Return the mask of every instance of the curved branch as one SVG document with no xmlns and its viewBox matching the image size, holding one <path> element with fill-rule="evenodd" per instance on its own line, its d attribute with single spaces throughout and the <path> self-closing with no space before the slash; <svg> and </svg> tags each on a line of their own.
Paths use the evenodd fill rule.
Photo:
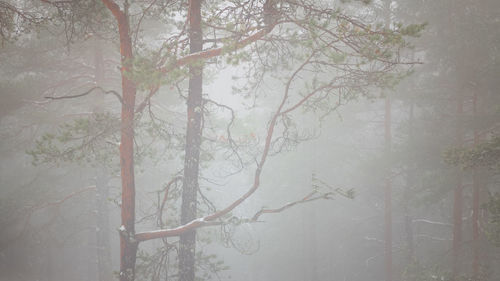
<svg viewBox="0 0 500 281">
<path fill-rule="evenodd" d="M 173 65 L 161 68 L 160 70 L 162 73 L 166 73 L 172 70 L 173 68 L 183 66 L 189 63 L 199 60 L 203 59 L 207 59 L 221 55 L 224 51 L 229 49 L 227 46 L 222 46 L 224 47 L 215 48 L 193 53 L 177 59 Z M 241 49 L 254 42 L 262 38 L 273 30 L 274 26 L 270 26 L 272 27 L 262 29 L 250 36 L 246 38 L 235 43 L 233 47 L 228 50 L 237 50 Z"/>
<path fill-rule="evenodd" d="M 298 74 L 307 64 L 314 54 L 314 51 L 296 70 L 289 79 L 286 85 L 282 100 L 276 112 L 271 119 L 267 132 L 266 140 L 260 161 L 257 163 L 257 167 L 255 171 L 253 184 L 247 192 L 223 209 L 206 216 L 194 220 L 188 223 L 172 229 L 164 229 L 160 230 L 137 233 L 135 238 L 138 242 L 150 240 L 158 238 L 178 236 L 190 230 L 206 226 L 222 224 L 219 222 L 215 222 L 215 220 L 227 214 L 237 207 L 253 194 L 257 190 L 260 185 L 260 176 L 264 165 L 267 159 L 272 142 L 272 139 L 277 122 L 282 110 L 288 99 L 289 95 L 290 86 L 292 82 Z"/>
<path fill-rule="evenodd" d="M 8 245 L 14 241 L 22 237 L 29 225 L 32 215 L 37 211 L 46 208 L 51 207 L 58 206 L 62 204 L 68 200 L 78 195 L 89 191 L 96 190 L 96 186 L 92 185 L 73 192 L 58 200 L 50 202 L 47 202 L 42 204 L 29 207 L 26 209 L 27 213 L 24 219 L 23 225 L 21 229 L 17 235 L 8 241 L 9 242 L 4 245 Z M 1 247 L 0 250 L 4 250 Z"/>
<path fill-rule="evenodd" d="M 163 220 L 162 216 L 165 205 L 168 198 L 170 187 L 173 184 L 182 179 L 182 176 L 175 176 L 171 181 L 166 184 L 165 189 L 165 193 L 159 209 L 158 212 L 158 221 L 161 227 L 163 224 Z"/>
<path fill-rule="evenodd" d="M 121 11 L 119 6 L 112 0 L 102 0 L 102 1 L 107 8 L 112 12 L 113 16 L 117 19 L 124 16 L 124 13 Z M 45 1 L 47 0 L 43 0 L 41 1 Z"/>
<path fill-rule="evenodd" d="M 250 222 L 257 222 L 258 218 L 263 214 L 268 213 L 278 213 L 283 211 L 295 205 L 304 203 L 320 199 L 326 199 L 326 195 L 316 196 L 318 197 L 314 197 L 312 196 L 318 192 L 314 191 L 313 191 L 307 195 L 303 198 L 299 200 L 287 203 L 284 205 L 278 208 L 270 209 L 263 208 L 256 213 L 250 220 Z"/>
<path fill-rule="evenodd" d="M 104 94 L 112 94 L 116 97 L 117 97 L 120 102 L 121 103 L 122 103 L 122 99 L 120 95 L 115 91 L 113 90 L 109 90 L 107 91 L 103 89 L 99 86 L 95 86 L 83 93 L 74 95 L 60 96 L 55 97 L 47 96 L 44 98 L 47 99 L 53 100 L 68 99 L 76 98 L 80 97 L 85 96 L 97 89 L 101 90 Z"/>
</svg>

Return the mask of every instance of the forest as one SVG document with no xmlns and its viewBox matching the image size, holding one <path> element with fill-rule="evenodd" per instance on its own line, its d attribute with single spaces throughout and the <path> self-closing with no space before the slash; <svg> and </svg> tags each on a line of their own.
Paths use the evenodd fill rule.
<svg viewBox="0 0 500 281">
<path fill-rule="evenodd" d="M 491 0 L 0 0 L 0 214 L 0 281 L 400 281 L 499 281 L 500 273 L 500 0 Z"/>
</svg>

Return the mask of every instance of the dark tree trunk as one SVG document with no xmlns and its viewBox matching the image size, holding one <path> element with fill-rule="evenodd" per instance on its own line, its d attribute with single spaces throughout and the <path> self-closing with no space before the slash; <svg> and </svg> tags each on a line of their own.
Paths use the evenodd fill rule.
<svg viewBox="0 0 500 281">
<path fill-rule="evenodd" d="M 199 168 L 200 149 L 201 143 L 202 129 L 201 125 L 202 121 L 202 77 L 203 65 L 196 62 L 189 66 L 189 84 L 187 106 L 187 124 L 183 186 L 181 210 L 181 224 L 184 224 L 196 218 Z M 179 281 L 194 281 L 195 277 L 195 259 L 196 231 L 192 230 L 180 236 L 179 258 Z M 202 50 L 201 9 L 201 0 L 189 0 L 189 25 L 190 53 L 195 53 Z"/>
</svg>

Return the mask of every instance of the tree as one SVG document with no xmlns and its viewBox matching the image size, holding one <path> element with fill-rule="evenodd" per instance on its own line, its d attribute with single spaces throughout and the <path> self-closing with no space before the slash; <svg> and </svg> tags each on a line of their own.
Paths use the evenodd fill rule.
<svg viewBox="0 0 500 281">
<path fill-rule="evenodd" d="M 384 199 L 385 214 L 384 215 L 385 232 L 384 236 L 385 246 L 385 281 L 392 281 L 393 272 L 392 265 L 393 267 L 392 246 L 392 204 L 392 169 L 391 164 L 388 164 L 385 176 Z M 391 114 L 392 110 L 390 97 L 386 94 L 385 101 L 384 130 L 384 140 L 386 159 L 390 159 L 391 154 L 392 138 L 391 126 L 392 126 Z M 385 24 L 386 28 L 390 28 L 391 22 L 391 1 L 387 1 L 384 3 L 385 13 Z"/>
<path fill-rule="evenodd" d="M 246 3 L 232 2 L 227 5 L 216 3 L 210 7 L 210 13 L 199 19 L 195 17 L 201 10 L 200 1 L 190 1 L 191 12 L 188 19 L 191 23 L 189 39 L 190 43 L 189 55 L 185 47 L 186 37 L 183 27 L 168 40 L 153 62 L 151 67 L 142 73 L 139 64 L 143 61 L 134 45 L 129 3 L 125 1 L 122 6 L 111 0 L 103 0 L 104 5 L 114 17 L 118 30 L 120 47 L 121 95 L 117 95 L 121 104 L 120 131 L 120 166 L 122 187 L 120 241 L 120 280 L 134 280 L 138 243 L 149 240 L 177 236 L 186 237 L 186 244 L 193 245 L 195 229 L 205 226 L 225 224 L 231 211 L 249 198 L 259 188 L 263 169 L 268 157 L 300 141 L 293 119 L 298 109 L 305 108 L 327 113 L 336 108 L 342 99 L 350 99 L 357 95 L 368 95 L 372 87 L 385 87 L 396 82 L 400 77 L 393 72 L 399 64 L 406 64 L 399 58 L 399 51 L 407 46 L 404 37 L 416 35 L 422 29 L 422 25 L 398 26 L 392 30 L 373 23 L 364 23 L 354 15 L 347 15 L 336 9 L 305 1 L 271 1 Z M 231 125 L 235 119 L 234 112 L 229 106 L 201 97 L 201 65 L 222 56 L 230 63 L 235 64 L 250 61 L 249 71 L 257 77 L 272 71 L 285 82 L 281 87 L 282 95 L 270 112 L 271 116 L 264 131 L 263 143 L 252 157 L 256 161 L 246 162 L 249 168 L 255 165 L 253 182 L 247 191 L 226 206 L 198 218 L 193 218 L 196 190 L 199 165 L 196 160 L 199 141 L 202 137 L 200 122 L 203 110 L 210 103 L 230 111 L 231 115 L 225 136 L 231 150 L 236 151 L 237 145 L 231 135 Z M 188 129 L 185 160 L 189 164 L 185 166 L 184 186 L 186 211 L 179 227 L 135 233 L 135 202 L 134 141 L 136 121 L 163 83 L 172 83 L 176 77 L 184 75 L 183 69 L 187 65 L 190 69 L 190 92 L 188 98 Z M 204 40 L 225 45 L 203 50 L 197 22 L 203 22 L 214 31 L 215 36 Z M 320 198 L 328 198 L 332 193 L 319 194 L 315 192 L 296 202 L 305 202 Z M 279 209 L 262 209 L 250 220 L 255 220 L 264 213 L 279 212 Z M 149 92 L 141 103 L 136 103 L 138 89 Z M 138 78 L 144 73 L 153 78 L 145 81 Z M 306 73 L 311 73 L 311 78 L 305 81 L 300 79 Z M 195 274 L 189 273 L 185 279 L 192 279 Z M 254 84 L 256 88 L 262 80 L 256 79 Z M 194 113 L 195 123 L 190 123 Z M 191 255 L 186 260 L 193 260 Z"/>
<path fill-rule="evenodd" d="M 95 273 L 95 259 L 97 255 L 103 262 L 111 249 L 95 242 L 96 232 L 101 233 L 101 241 L 105 241 L 109 226 L 106 221 L 108 213 L 102 213 L 97 217 L 95 212 L 96 188 L 88 189 L 86 185 L 96 185 L 93 179 L 83 179 L 79 176 L 89 170 L 84 168 L 76 169 L 71 164 L 63 168 L 21 167 L 27 148 L 34 139 L 33 132 L 39 130 L 47 130 L 49 124 L 60 123 L 69 119 L 89 116 L 88 111 L 81 110 L 81 103 L 67 109 L 47 100 L 40 102 L 44 95 L 49 95 L 53 91 L 57 93 L 69 92 L 71 88 L 94 83 L 93 47 L 92 40 L 73 44 L 70 52 L 64 44 L 64 38 L 58 27 L 50 26 L 50 33 L 43 27 L 37 26 L 36 30 L 25 30 L 14 39 L 2 43 L 1 53 L 3 65 L 1 86 L 2 108 L 2 158 L 5 163 L 9 162 L 9 168 L 2 171 L 2 185 L 6 183 L 2 196 L 2 210 L 8 215 L 1 221 L 3 242 L 0 247 L 4 254 L 27 256 L 29 260 L 16 261 L 21 264 L 35 263 L 36 267 L 17 269 L 26 273 L 26 277 L 37 272 L 56 272 L 55 268 L 64 262 L 64 251 L 76 250 L 75 261 L 85 255 L 90 255 L 81 264 L 90 266 L 84 272 L 89 276 Z M 24 182 L 20 183 L 12 179 L 20 177 L 11 171 L 21 168 Z M 73 274 L 80 274 L 81 267 L 70 267 L 70 270 L 61 270 L 61 274 L 73 270 Z M 105 195 L 100 199 L 101 207 L 106 207 L 110 203 Z M 107 268 L 102 269 L 110 276 L 112 271 L 109 259 Z M 48 221 L 45 225 L 38 222 L 44 215 Z M 6 274 L 14 267 L 5 264 Z M 43 259 L 40 255 L 48 255 L 53 254 L 51 258 Z M 34 3 L 29 2 L 22 8 L 27 9 Z M 70 194 L 76 195 L 66 200 L 61 200 Z M 95 99 L 95 104 L 103 104 L 102 100 Z M 44 18 L 43 22 L 48 23 L 48 19 Z M 27 248 L 34 253 L 28 254 Z M 79 194 L 78 190 L 86 191 Z M 106 262 L 100 264 L 105 266 Z"/>
<path fill-rule="evenodd" d="M 433 135 L 426 136 L 424 131 L 415 136 L 413 143 L 419 145 L 421 151 L 434 151 L 435 155 L 441 155 L 451 147 L 458 147 L 457 139 L 463 138 L 463 149 L 474 142 L 473 135 L 484 136 L 491 132 L 495 122 L 487 108 L 494 103 L 488 89 L 492 84 L 487 82 L 490 70 L 495 69 L 495 50 L 489 48 L 498 37 L 498 33 L 487 27 L 492 23 L 489 12 L 495 4 L 489 0 L 480 4 L 469 1 L 426 3 L 398 1 L 398 9 L 405 20 L 429 21 L 429 32 L 425 33 L 422 42 L 429 42 L 424 46 L 417 46 L 415 54 L 426 58 L 421 70 L 413 75 L 415 93 L 412 93 L 415 111 L 413 126 L 420 127 L 423 122 L 442 122 L 439 130 L 433 130 Z M 479 251 L 477 240 L 476 221 L 478 201 L 478 188 L 483 194 L 488 189 L 484 185 L 488 180 L 488 176 L 474 176 L 473 172 L 452 168 L 438 164 L 443 159 L 427 154 L 424 161 L 415 153 L 413 175 L 414 180 L 416 174 L 422 179 L 435 172 L 436 178 L 427 180 L 427 184 L 434 188 L 423 189 L 420 193 L 431 192 L 436 196 L 435 207 L 425 204 L 430 208 L 436 208 L 440 205 L 451 214 L 449 190 L 454 192 L 451 202 L 455 201 L 455 240 L 450 251 L 442 251 L 446 261 L 446 266 L 442 265 L 444 271 L 453 271 L 452 263 L 456 263 L 455 277 L 459 279 L 462 275 L 484 278 L 486 262 L 484 258 L 482 269 L 474 260 L 476 255 L 466 254 Z M 439 228 L 447 228 L 448 223 L 443 220 L 444 224 L 433 224 L 437 234 Z M 486 252 L 483 244 L 480 256 L 485 256 Z M 441 11 L 447 11 L 449 16 L 443 17 Z M 461 186 L 457 176 L 462 173 Z M 476 102 L 478 110 L 473 114 Z M 432 126 L 426 126 L 427 130 L 431 131 Z M 471 270 L 466 267 L 473 263 Z M 442 216 L 446 220 L 450 219 L 446 215 Z M 428 88 L 420 85 L 433 85 Z M 469 189 L 469 182 L 474 188 Z M 448 28 L 448 32 L 443 31 Z"/>
<path fill-rule="evenodd" d="M 202 87 L 202 76 L 203 66 L 200 64 L 189 65 L 189 85 L 187 101 L 187 119 L 186 138 L 184 172 L 182 194 L 181 219 L 181 224 L 185 224 L 197 218 L 197 195 L 199 187 L 198 183 L 200 163 L 200 154 L 202 135 L 202 110 L 203 106 Z M 196 231 L 192 230 L 180 236 L 179 255 L 179 280 L 184 281 L 195 281 L 195 255 Z M 201 22 L 201 1 L 189 1 L 189 50 L 191 54 L 203 51 L 203 38 Z"/>
</svg>

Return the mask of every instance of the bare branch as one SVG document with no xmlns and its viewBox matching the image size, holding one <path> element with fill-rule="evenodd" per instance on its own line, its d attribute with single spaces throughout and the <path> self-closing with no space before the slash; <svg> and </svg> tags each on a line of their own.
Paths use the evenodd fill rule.
<svg viewBox="0 0 500 281">
<path fill-rule="evenodd" d="M 115 91 L 113 90 L 109 90 L 107 91 L 98 86 L 95 86 L 83 93 L 74 95 L 58 96 L 55 97 L 47 96 L 44 98 L 47 99 L 52 100 L 69 99 L 82 97 L 88 95 L 94 91 L 94 90 L 98 89 L 105 94 L 112 94 L 116 97 L 117 97 L 120 102 L 121 103 L 122 103 L 122 99 L 120 95 Z"/>
<path fill-rule="evenodd" d="M 30 220 L 32 216 L 36 211 L 50 207 L 59 206 L 68 200 L 76 196 L 89 191 L 96 190 L 96 186 L 90 186 L 83 188 L 71 193 L 64 197 L 58 200 L 50 202 L 47 202 L 42 204 L 29 207 L 26 210 L 26 217 L 24 218 L 24 222 L 22 227 L 18 234 L 13 238 L 10 242 L 14 241 L 20 238 L 25 233 L 27 228 L 28 228 Z M 11 243 L 6 243 L 6 245 L 10 244 Z"/>
<path fill-rule="evenodd" d="M 216 220 L 229 213 L 248 198 L 257 190 L 260 185 L 260 176 L 264 165 L 268 157 L 275 129 L 278 119 L 282 114 L 283 107 L 288 99 L 289 95 L 290 86 L 292 82 L 313 56 L 314 52 L 293 72 L 286 85 L 282 100 L 277 110 L 270 120 L 265 143 L 261 158 L 257 165 L 254 176 L 254 180 L 252 185 L 247 192 L 227 206 L 223 209 L 206 216 L 194 220 L 188 223 L 172 229 L 166 229 L 137 233 L 135 237 L 138 242 L 159 238 L 177 236 L 182 234 L 187 231 L 201 227 L 212 225 L 218 225 L 222 222 L 213 222 Z M 299 107 L 297 106 L 287 112 L 289 112 Z"/>
<path fill-rule="evenodd" d="M 313 191 L 301 199 L 296 201 L 290 202 L 278 208 L 270 209 L 263 208 L 254 215 L 250 220 L 250 222 L 257 222 L 259 217 L 263 214 L 272 213 L 279 213 L 298 204 L 301 204 L 313 201 L 320 199 L 329 199 L 330 197 L 329 196 L 333 194 L 331 193 L 327 193 L 314 197 L 312 196 L 318 193 L 315 191 Z"/>
<path fill-rule="evenodd" d="M 162 227 L 163 225 L 163 221 L 162 216 L 165 205 L 168 198 L 169 192 L 171 185 L 175 183 L 180 180 L 182 180 L 182 176 L 176 176 L 166 184 L 165 189 L 165 193 L 159 209 L 158 212 L 158 221 L 160 226 Z"/>
<path fill-rule="evenodd" d="M 153 95 L 157 93 L 159 89 L 159 85 L 157 85 L 152 88 L 151 88 L 149 93 L 147 97 L 138 105 L 135 111 L 135 113 L 139 113 L 143 111 L 147 104 L 148 105 L 150 102 L 150 100 Z"/>
</svg>

